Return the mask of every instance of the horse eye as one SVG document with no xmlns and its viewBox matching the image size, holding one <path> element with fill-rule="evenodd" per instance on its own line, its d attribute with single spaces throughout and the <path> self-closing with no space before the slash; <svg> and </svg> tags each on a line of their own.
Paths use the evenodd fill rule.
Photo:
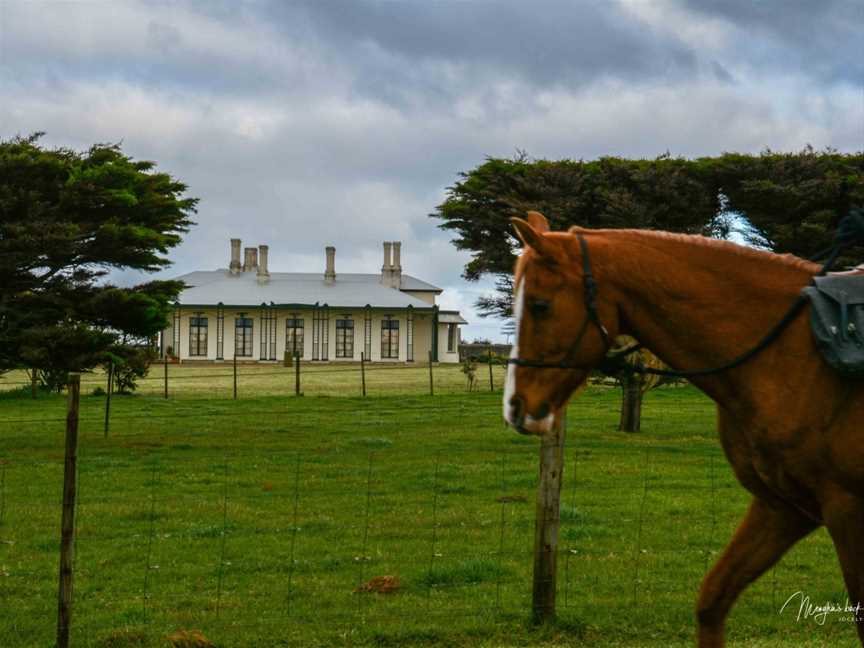
<svg viewBox="0 0 864 648">
<path fill-rule="evenodd" d="M 551 308 L 550 302 L 545 300 L 533 300 L 529 306 L 532 314 L 535 317 L 545 317 L 549 312 Z"/>
</svg>

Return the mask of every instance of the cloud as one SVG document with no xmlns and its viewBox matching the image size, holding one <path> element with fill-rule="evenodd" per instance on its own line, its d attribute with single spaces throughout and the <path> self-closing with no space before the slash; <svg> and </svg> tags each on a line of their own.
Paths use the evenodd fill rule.
<svg viewBox="0 0 864 648">
<path fill-rule="evenodd" d="M 444 199 L 446 186 L 489 156 L 511 156 L 518 148 L 540 158 L 588 158 L 611 154 L 651 158 L 668 150 L 674 155 L 712 155 L 723 151 L 796 150 L 807 144 L 847 151 L 864 149 L 860 46 L 848 37 L 858 10 L 851 3 L 788 4 L 776 19 L 747 3 L 695 3 L 669 0 L 601 2 L 354 2 L 62 3 L 46 4 L 8 0 L 0 3 L 0 138 L 43 129 L 47 143 L 84 148 L 95 142 L 119 142 L 132 157 L 150 159 L 188 184 L 190 194 L 201 198 L 198 225 L 172 254 L 175 265 L 167 275 L 226 265 L 229 237 L 270 245 L 272 270 L 320 271 L 324 245 L 337 246 L 337 270 L 376 272 L 381 268 L 381 240 L 402 240 L 405 271 L 447 288 L 442 303 L 461 309 L 472 325 L 465 337 L 498 335 L 499 323 L 477 319 L 471 304 L 491 283 L 467 284 L 459 278 L 469 255 L 455 249 L 428 214 Z"/>
<path fill-rule="evenodd" d="M 730 31 L 729 42 L 753 64 L 777 69 L 794 67 L 820 82 L 844 82 L 861 86 L 864 82 L 864 48 L 861 44 L 861 28 L 864 23 L 864 4 L 857 0 L 786 0 L 781 4 L 748 0 L 714 0 L 710 2 L 685 0 L 684 5 L 694 19 L 721 20 Z"/>
<path fill-rule="evenodd" d="M 537 5 L 516 0 L 468 2 L 409 2 L 393 3 L 371 2 L 336 3 L 311 1 L 295 3 L 273 2 L 271 9 L 278 25 L 293 25 L 298 15 L 305 17 L 324 41 L 339 43 L 340 48 L 353 54 L 357 92 L 411 103 L 411 94 L 419 92 L 429 101 L 447 101 L 484 82 L 496 83 L 516 78 L 531 85 L 545 87 L 579 87 L 608 75 L 631 80 L 684 77 L 694 72 L 696 56 L 690 47 L 676 38 L 660 38 L 631 21 L 626 21 L 617 3 L 550 1 Z"/>
</svg>

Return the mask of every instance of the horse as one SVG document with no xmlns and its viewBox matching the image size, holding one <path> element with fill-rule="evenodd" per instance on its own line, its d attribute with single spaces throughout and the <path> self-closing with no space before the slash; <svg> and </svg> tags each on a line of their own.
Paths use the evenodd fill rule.
<svg viewBox="0 0 864 648">
<path fill-rule="evenodd" d="M 551 232 L 546 218 L 532 211 L 526 219 L 512 218 L 515 232 L 524 245 L 513 275 L 516 336 L 507 373 L 503 404 L 505 422 L 523 434 L 550 435 L 570 397 L 584 386 L 591 370 L 604 361 L 612 339 L 621 334 L 632 335 L 668 365 L 682 371 L 720 366 L 752 348 L 784 315 L 820 267 L 807 261 L 700 236 L 645 230 L 572 228 L 565 232 Z M 716 402 L 720 443 L 739 483 L 752 495 L 749 507 L 726 548 L 701 582 L 696 605 L 697 644 L 701 648 L 723 647 L 725 619 L 738 595 L 782 557 L 796 542 L 825 524 L 835 547 L 852 607 L 857 607 L 856 629 L 864 647 L 864 384 L 850 380 L 830 368 L 818 355 L 806 318 L 799 312 L 773 341 L 752 358 L 726 370 L 691 377 L 691 382 Z"/>
</svg>

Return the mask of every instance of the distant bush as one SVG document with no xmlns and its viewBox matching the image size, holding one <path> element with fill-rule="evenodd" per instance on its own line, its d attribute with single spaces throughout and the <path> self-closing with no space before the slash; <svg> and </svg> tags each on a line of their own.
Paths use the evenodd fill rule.
<svg viewBox="0 0 864 648">
<path fill-rule="evenodd" d="M 477 366 L 473 359 L 467 356 L 462 362 L 461 371 L 466 376 L 467 384 L 467 388 L 469 392 L 474 391 L 476 387 L 476 374 Z"/>
<path fill-rule="evenodd" d="M 150 347 L 123 347 L 111 355 L 114 365 L 114 373 L 113 382 L 115 394 L 131 394 L 137 387 L 137 381 L 147 376 L 151 364 L 157 357 L 156 351 Z M 109 368 L 106 364 L 104 367 L 107 373 Z"/>
<path fill-rule="evenodd" d="M 14 389 L 0 390 L 0 400 L 15 399 L 32 398 L 32 394 L 30 386 L 23 385 Z"/>
<path fill-rule="evenodd" d="M 62 368 L 53 367 L 45 369 L 45 368 L 39 370 L 39 379 L 40 387 L 50 392 L 54 392 L 61 393 L 68 383 L 69 379 L 69 372 Z"/>
</svg>

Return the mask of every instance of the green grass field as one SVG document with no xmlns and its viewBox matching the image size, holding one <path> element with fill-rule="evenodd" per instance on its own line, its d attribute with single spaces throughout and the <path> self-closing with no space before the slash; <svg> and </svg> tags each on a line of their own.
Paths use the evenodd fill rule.
<svg viewBox="0 0 864 648">
<path fill-rule="evenodd" d="M 198 630 L 217 646 L 691 646 L 694 632 L 693 604 L 701 576 L 725 544 L 746 505 L 747 496 L 735 482 L 717 444 L 712 403 L 690 388 L 660 388 L 646 398 L 642 434 L 616 433 L 618 392 L 593 386 L 570 408 L 559 561 L 558 624 L 536 629 L 529 624 L 537 439 L 522 437 L 502 426 L 499 393 L 465 393 L 464 378 L 454 368 L 438 372 L 435 397 L 428 396 L 428 370 L 395 371 L 363 400 L 352 372 L 307 377 L 302 398 L 290 397 L 286 379 L 273 368 L 247 380 L 238 400 L 230 400 L 230 383 L 214 385 L 205 376 L 215 368 L 171 368 L 177 375 L 169 401 L 148 386 L 138 396 L 113 398 L 110 436 L 103 439 L 104 397 L 82 397 L 73 645 L 101 647 L 168 646 L 166 637 L 181 630 Z M 63 396 L 30 399 L 9 391 L 0 397 L 0 647 L 51 646 L 55 630 L 64 418 Z M 824 624 L 797 618 L 797 606 L 778 613 L 785 600 L 800 590 L 817 602 L 846 602 L 839 570 L 827 534 L 820 530 L 801 544 L 741 598 L 730 620 L 730 646 L 857 646 L 852 624 L 830 614 Z M 379 576 L 399 577 L 400 589 L 390 594 L 355 592 L 359 585 Z M 7 385 L 21 384 L 20 377 L 6 375 Z M 102 379 L 91 375 L 85 394 Z"/>
</svg>

